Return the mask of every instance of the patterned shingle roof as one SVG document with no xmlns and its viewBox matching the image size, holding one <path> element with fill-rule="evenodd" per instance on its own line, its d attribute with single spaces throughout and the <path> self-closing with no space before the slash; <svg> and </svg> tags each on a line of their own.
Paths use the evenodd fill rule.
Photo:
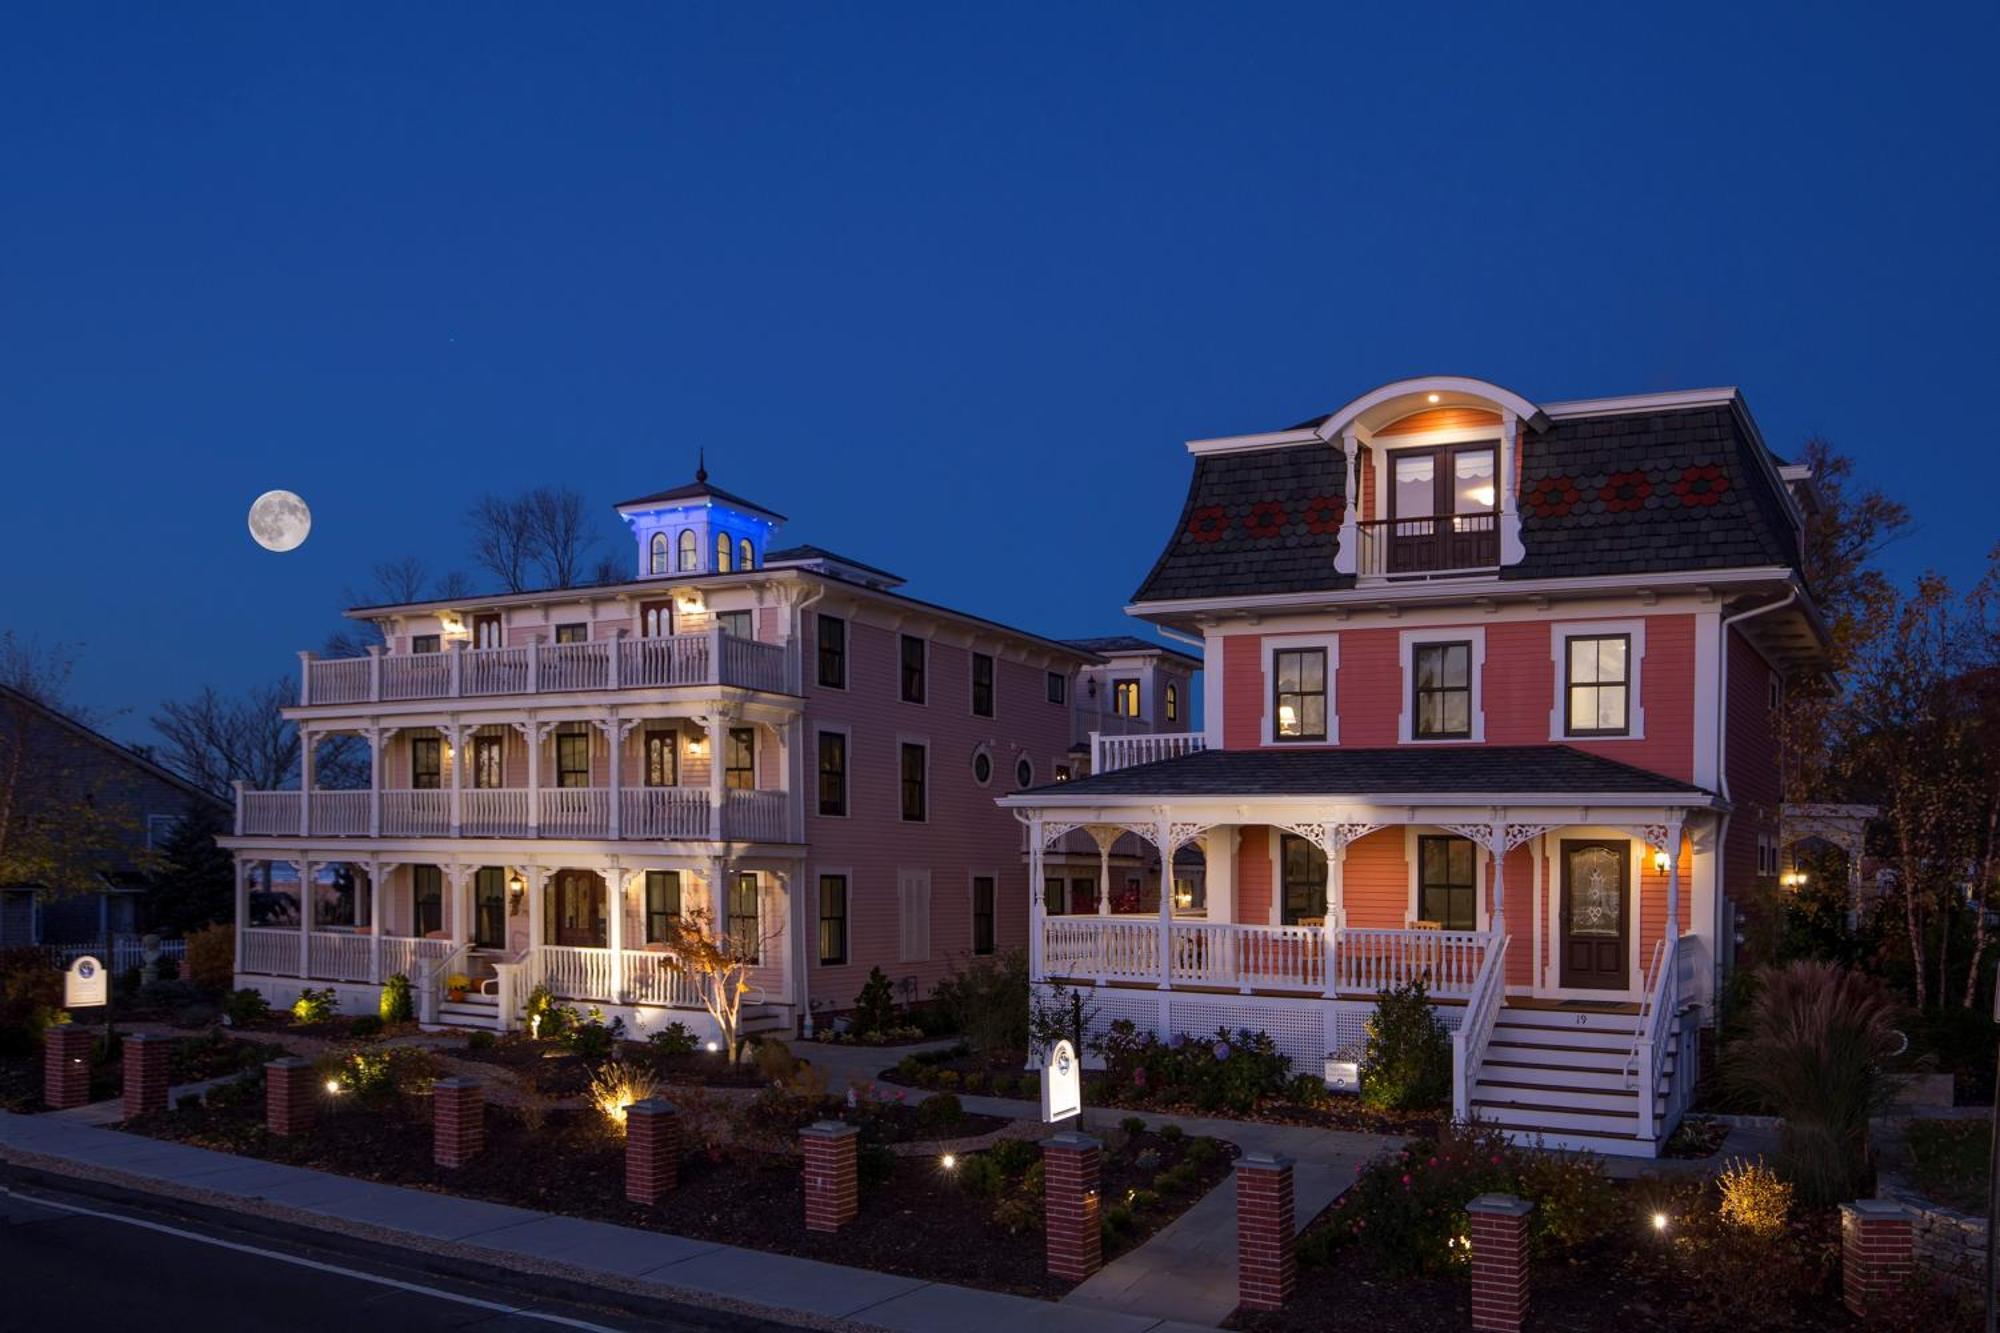
<svg viewBox="0 0 2000 1333">
<path fill-rule="evenodd" d="M 1307 445 L 1236 454 L 1197 456 L 1188 496 L 1173 536 L 1134 598 L 1137 602 L 1315 590 L 1352 584 L 1352 578 L 1337 578 L 1332 568 L 1344 506 L 1345 460 L 1339 449 L 1330 445 Z"/>
</svg>

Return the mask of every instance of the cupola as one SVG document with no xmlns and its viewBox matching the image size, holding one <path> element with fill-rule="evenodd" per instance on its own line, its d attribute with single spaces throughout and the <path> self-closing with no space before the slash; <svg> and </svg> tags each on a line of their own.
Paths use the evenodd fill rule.
<svg viewBox="0 0 2000 1333">
<path fill-rule="evenodd" d="M 620 503 L 616 508 L 635 538 L 638 577 L 642 579 L 745 571 L 763 568 L 771 534 L 785 521 L 784 516 L 710 484 L 703 454 L 691 483 Z"/>
</svg>

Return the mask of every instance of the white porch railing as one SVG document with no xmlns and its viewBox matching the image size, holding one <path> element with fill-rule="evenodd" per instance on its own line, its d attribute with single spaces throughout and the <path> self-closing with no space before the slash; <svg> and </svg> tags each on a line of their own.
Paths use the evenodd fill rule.
<svg viewBox="0 0 2000 1333">
<path fill-rule="evenodd" d="M 372 794 L 365 790 L 328 790 L 310 792 L 311 833 L 318 835 L 366 835 L 369 831 L 369 813 Z"/>
<path fill-rule="evenodd" d="M 1509 939 L 1503 935 L 1494 940 L 1486 951 L 1466 1005 L 1466 1011 L 1459 1026 L 1451 1033 L 1454 1119 L 1462 1122 L 1471 1119 L 1471 1093 L 1504 1000 L 1505 990 L 1505 959 Z"/>
<path fill-rule="evenodd" d="M 348 658 L 314 662 L 308 676 L 308 684 L 312 703 L 349 703 L 367 701 L 370 695 L 370 671 L 368 658 Z"/>
<path fill-rule="evenodd" d="M 476 788 L 461 790 L 461 835 L 469 836 L 527 837 L 530 832 L 530 794 L 527 788 Z"/>
<path fill-rule="evenodd" d="M 780 646 L 726 634 L 718 636 L 720 646 L 720 683 L 756 690 L 782 692 L 786 687 L 787 650 Z"/>
<path fill-rule="evenodd" d="M 702 1008 L 698 990 L 691 973 L 677 965 L 672 955 L 663 952 L 625 950 L 623 954 L 623 976 L 629 1000 L 634 1003 L 690 1008 Z"/>
<path fill-rule="evenodd" d="M 436 961 L 451 953 L 455 947 L 450 940 L 406 937 L 385 936 L 380 939 L 380 976 L 383 981 L 400 973 L 415 982 L 420 978 L 423 964 Z"/>
<path fill-rule="evenodd" d="M 542 837 L 607 837 L 609 832 L 610 792 L 604 788 L 545 788 L 540 791 L 539 828 Z"/>
<path fill-rule="evenodd" d="M 542 983 L 547 985 L 553 994 L 564 999 L 609 1001 L 615 999 L 611 993 L 611 949 L 544 945 L 536 951 Z"/>
<path fill-rule="evenodd" d="M 411 700 L 451 697 L 451 656 L 441 653 L 384 655 L 380 659 L 380 698 L 386 700 Z M 319 671 L 333 665 L 348 666 L 347 662 L 327 663 L 308 659 L 308 697 L 304 702 L 314 704 L 322 702 L 317 692 Z M 348 699 L 340 702 L 356 702 L 361 700 Z"/>
<path fill-rule="evenodd" d="M 371 976 L 371 941 L 369 935 L 314 932 L 309 935 L 308 968 L 311 979 L 354 982 L 368 982 Z"/>
<path fill-rule="evenodd" d="M 283 976 L 297 976 L 299 968 L 299 932 L 295 929 L 261 928 L 246 928 L 242 930 L 241 957 L 243 971 L 262 975 Z"/>
<path fill-rule="evenodd" d="M 712 685 L 783 693 L 792 687 L 795 645 L 769 643 L 728 634 L 719 629 L 653 638 L 611 639 L 559 644 L 533 643 L 486 649 L 454 647 L 442 652 L 375 654 L 365 657 L 325 659 L 303 654 L 300 704 L 317 705 Z"/>
<path fill-rule="evenodd" d="M 1336 993 L 1369 994 L 1422 978 L 1434 998 L 1465 999 L 1471 995 L 1495 937 L 1487 933 L 1404 930 L 1332 930 L 1309 926 L 1256 926 L 1174 920 L 1165 925 L 1167 948 L 1161 950 L 1162 923 L 1154 917 L 1059 915 L 1044 918 L 1042 976 L 1159 984 L 1164 956 L 1168 988 L 1189 987 L 1292 991 L 1323 995 L 1328 990 L 1326 967 L 1330 941 Z"/>
<path fill-rule="evenodd" d="M 622 791 L 621 833 L 628 838 L 707 838 L 709 834 L 709 801 L 706 789 L 659 787 L 647 787 Z"/>
<path fill-rule="evenodd" d="M 450 829 L 450 791 L 440 789 L 407 789 L 382 791 L 381 833 L 394 836 L 440 836 L 448 834 Z"/>
<path fill-rule="evenodd" d="M 529 678 L 530 665 L 528 650 L 524 647 L 491 648 L 463 651 L 460 665 L 460 694 L 474 696 L 530 693 Z"/>
<path fill-rule="evenodd" d="M 1656 1139 L 1658 1134 L 1656 1106 L 1672 1025 L 1678 1021 L 1679 995 L 1678 941 L 1671 936 L 1656 941 L 1634 1038 L 1634 1046 L 1625 1063 L 1625 1084 L 1637 1091 L 1641 1139 Z"/>
<path fill-rule="evenodd" d="M 711 636 L 704 634 L 682 634 L 669 636 L 629 639 L 620 643 L 620 684 L 629 687 L 661 687 L 709 683 L 711 667 Z"/>
<path fill-rule="evenodd" d="M 137 934 L 121 934 L 107 942 L 102 940 L 85 943 L 41 946 L 55 966 L 65 968 L 77 958 L 88 955 L 96 957 L 117 974 L 144 965 L 144 936 Z M 160 957 L 178 962 L 185 958 L 186 947 L 184 939 L 159 938 L 157 942 Z"/>
<path fill-rule="evenodd" d="M 787 819 L 788 795 L 781 791 L 732 789 L 725 792 L 723 833 L 727 838 L 744 841 L 784 842 L 788 840 Z"/>
<path fill-rule="evenodd" d="M 293 791 L 258 791 L 240 790 L 238 822 L 241 834 L 295 836 L 299 833 L 301 792 Z"/>
<path fill-rule="evenodd" d="M 1094 729 L 1091 734 L 1091 770 L 1094 775 L 1136 765 L 1178 758 L 1208 749 L 1206 733 L 1146 733 L 1111 736 Z"/>
</svg>

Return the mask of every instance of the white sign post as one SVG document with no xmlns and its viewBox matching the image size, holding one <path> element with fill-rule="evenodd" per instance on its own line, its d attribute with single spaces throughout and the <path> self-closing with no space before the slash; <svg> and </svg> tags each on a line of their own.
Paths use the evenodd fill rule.
<svg viewBox="0 0 2000 1333">
<path fill-rule="evenodd" d="M 67 1009 L 100 1007 L 108 1004 L 108 978 L 102 963 L 93 956 L 84 955 L 75 959 L 65 972 L 64 1005 Z"/>
<path fill-rule="evenodd" d="M 1059 1040 L 1052 1046 L 1042 1072 L 1042 1118 L 1047 1124 L 1079 1116 L 1081 1108 L 1081 1067 L 1074 1048 L 1068 1040 Z"/>
</svg>

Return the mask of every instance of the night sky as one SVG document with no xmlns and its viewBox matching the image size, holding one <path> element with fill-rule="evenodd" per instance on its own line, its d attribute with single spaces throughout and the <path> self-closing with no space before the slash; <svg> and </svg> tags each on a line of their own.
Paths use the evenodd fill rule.
<svg viewBox="0 0 2000 1333">
<path fill-rule="evenodd" d="M 160 698 L 294 672 L 376 560 L 407 554 L 470 572 L 463 512 L 482 491 L 569 484 L 601 513 L 605 548 L 626 554 L 612 502 L 689 479 L 700 445 L 716 482 L 793 517 L 779 540 L 816 542 L 908 575 L 912 593 L 1052 634 L 1108 633 L 1175 520 L 1190 469 L 1184 439 L 1285 426 L 1409 373 L 1477 374 L 1541 400 L 1737 383 L 1779 453 L 1824 432 L 1915 509 L 1921 530 L 1890 553 L 1899 576 L 1933 565 L 1969 580 L 1995 535 L 1991 430 L 2000 113 L 1992 88 L 1995 6 L 1536 6 L 1511 16 L 1371 6 L 205 6 L 8 5 L 0 39 L 0 627 L 78 647 L 77 695 L 137 741 Z M 272 486 L 298 490 L 314 508 L 314 536 L 289 556 L 256 549 L 243 523 L 249 501 Z"/>
</svg>

